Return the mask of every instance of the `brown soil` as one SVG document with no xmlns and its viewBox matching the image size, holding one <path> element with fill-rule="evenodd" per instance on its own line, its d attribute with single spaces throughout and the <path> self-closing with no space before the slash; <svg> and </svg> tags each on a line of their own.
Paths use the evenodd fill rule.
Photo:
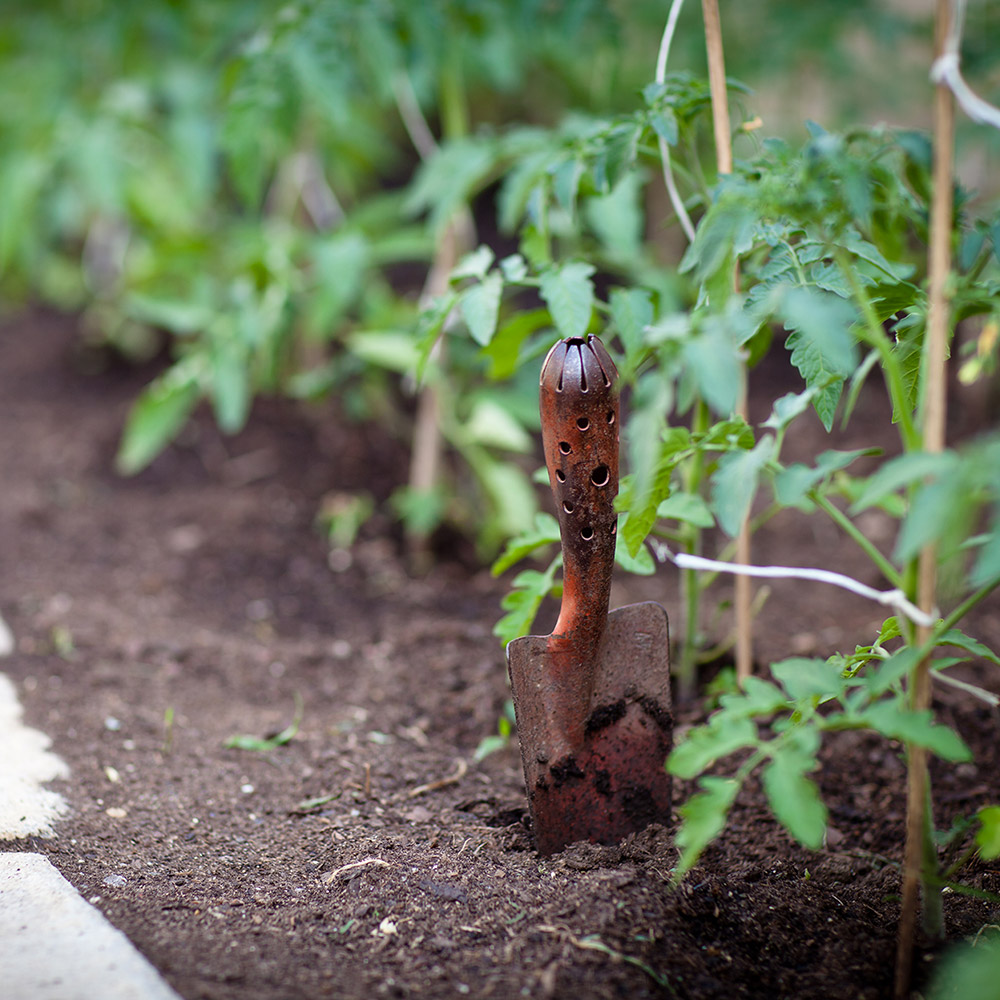
<svg viewBox="0 0 1000 1000">
<path fill-rule="evenodd" d="M 112 460 L 124 412 L 149 372 L 83 370 L 72 323 L 36 313 L 0 325 L 0 611 L 19 639 L 19 650 L 2 665 L 18 686 L 30 723 L 48 732 L 73 775 L 61 788 L 73 807 L 55 839 L 13 845 L 43 853 L 134 942 L 184 998 L 487 997 L 881 998 L 891 995 L 904 801 L 900 747 L 865 734 L 843 734 L 827 747 L 819 780 L 832 813 L 827 848 L 815 854 L 795 846 L 767 813 L 757 786 L 744 788 L 725 834 L 677 891 L 669 883 L 676 857 L 671 828 L 653 827 L 615 847 L 578 845 L 543 861 L 532 850 L 516 744 L 475 763 L 474 749 L 495 727 L 508 693 L 502 650 L 491 632 L 505 584 L 446 557 L 423 579 L 409 576 L 391 522 L 376 516 L 335 572 L 313 518 L 324 493 L 365 488 L 382 500 L 403 477 L 405 450 L 376 431 L 275 401 L 259 404 L 248 429 L 235 439 L 219 438 L 207 414 L 146 472 L 131 481 L 115 477 Z M 763 613 L 756 649 L 761 659 L 850 648 L 873 637 L 880 612 L 848 594 L 796 585 L 776 587 Z M 976 764 L 934 768 L 939 827 L 1000 799 L 996 714 L 943 688 L 937 707 L 975 749 Z M 756 541 L 756 558 L 800 564 L 809 557 L 877 583 L 831 529 L 784 517 Z M 952 892 L 946 898 L 948 937 L 956 940 L 1000 918 L 996 904 Z M 649 581 L 618 581 L 612 603 L 653 595 L 680 619 L 673 572 Z M 291 723 L 301 698 L 301 724 L 291 742 L 266 753 L 224 748 L 234 734 L 272 735 Z M 980 864 L 963 871 L 964 881 L 1000 894 L 1000 870 Z M 1000 626 L 995 606 L 972 623 L 977 636 L 997 644 Z M 936 954 L 921 943 L 916 958 L 919 984 Z M 678 710 L 682 726 L 703 717 L 698 703 Z M 828 443 L 797 438 L 806 457 Z M 871 417 L 866 433 L 885 418 L 873 396 Z M 691 790 L 675 782 L 675 808 Z"/>
</svg>

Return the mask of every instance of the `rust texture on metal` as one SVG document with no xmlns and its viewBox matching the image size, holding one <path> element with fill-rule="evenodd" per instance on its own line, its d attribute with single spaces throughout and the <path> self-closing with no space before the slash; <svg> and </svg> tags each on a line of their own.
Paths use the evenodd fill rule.
<svg viewBox="0 0 1000 1000">
<path fill-rule="evenodd" d="M 654 821 L 667 822 L 670 811 L 670 780 L 664 768 L 672 737 L 667 618 L 662 608 L 651 601 L 608 612 L 617 528 L 614 499 L 618 489 L 619 417 L 617 370 L 597 337 L 561 339 L 548 354 L 540 376 L 540 406 L 543 448 L 560 525 L 564 565 L 561 612 L 551 635 L 516 639 L 507 650 L 525 776 L 537 849 L 547 855 L 579 839 L 611 844 Z"/>
</svg>

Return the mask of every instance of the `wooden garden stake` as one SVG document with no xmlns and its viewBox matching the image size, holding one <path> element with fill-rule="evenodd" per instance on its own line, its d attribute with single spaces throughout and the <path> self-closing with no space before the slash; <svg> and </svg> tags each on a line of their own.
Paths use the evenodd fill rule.
<svg viewBox="0 0 1000 1000">
<path fill-rule="evenodd" d="M 719 176 L 732 173 L 733 163 L 731 128 L 728 106 L 724 54 L 718 0 L 703 0 L 703 8 L 717 166 Z M 741 686 L 752 671 L 752 587 L 750 577 L 737 574 L 734 584 L 734 601 L 736 632 L 736 644 L 735 657 L 737 678 Z M 749 516 L 743 519 L 737 538 L 736 561 L 744 565 L 751 564 Z M 747 375 L 745 365 L 742 371 L 742 383 L 737 413 L 745 419 L 747 415 Z M 733 271 L 733 291 L 739 293 L 739 271 L 737 263 Z"/>
<path fill-rule="evenodd" d="M 941 452 L 945 447 L 947 349 L 950 329 L 950 312 L 946 286 L 951 264 L 950 255 L 953 208 L 952 199 L 954 159 L 954 104 L 950 88 L 942 81 L 935 86 L 934 123 L 933 195 L 930 224 L 929 279 L 925 390 L 922 412 L 923 448 L 929 452 Z M 928 825 L 933 821 L 929 811 L 929 791 L 926 749 L 910 744 L 908 750 L 907 819 L 900 923 L 898 933 L 895 997 L 902 1000 L 908 996 L 922 875 L 926 894 L 935 893 L 937 900 L 924 899 L 925 921 L 932 932 L 941 933 L 939 889 L 928 887 Z M 935 605 L 936 577 L 936 552 L 932 545 L 922 551 L 919 562 L 918 601 L 921 608 L 929 613 Z M 925 658 L 916 668 L 909 693 L 914 711 L 929 709 L 931 700 L 929 661 Z M 942 56 L 952 21 L 951 0 L 936 0 L 935 58 Z M 917 644 L 925 643 L 931 630 L 922 625 L 917 632 Z"/>
</svg>

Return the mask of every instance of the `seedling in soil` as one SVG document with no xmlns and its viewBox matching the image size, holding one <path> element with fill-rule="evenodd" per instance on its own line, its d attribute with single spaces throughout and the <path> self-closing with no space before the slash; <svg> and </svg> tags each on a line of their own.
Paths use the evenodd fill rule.
<svg viewBox="0 0 1000 1000">
<path fill-rule="evenodd" d="M 266 753 L 291 742 L 298 732 L 303 712 L 303 700 L 300 694 L 295 692 L 295 714 L 290 724 L 281 731 L 267 737 L 257 737 L 250 735 L 236 735 L 229 738 L 223 744 L 224 748 Z"/>
</svg>

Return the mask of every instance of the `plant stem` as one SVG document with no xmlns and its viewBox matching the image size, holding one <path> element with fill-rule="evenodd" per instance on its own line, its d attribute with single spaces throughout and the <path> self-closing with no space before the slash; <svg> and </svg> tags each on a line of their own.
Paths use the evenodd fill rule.
<svg viewBox="0 0 1000 1000">
<path fill-rule="evenodd" d="M 827 498 L 815 491 L 811 491 L 808 496 L 860 547 L 893 587 L 901 588 L 901 576 L 894 566 L 854 524 L 848 517 Z"/>
<path fill-rule="evenodd" d="M 679 664 L 677 669 L 679 694 L 682 699 L 692 696 L 694 690 L 697 657 L 696 648 L 699 630 L 701 587 L 698 570 L 681 570 L 682 597 L 685 610 L 685 624 Z M 704 467 L 703 452 L 699 449 L 693 454 L 685 479 L 685 490 L 690 493 L 698 493 L 703 479 Z M 702 399 L 696 403 L 692 424 L 692 436 L 703 435 L 710 424 L 710 413 L 707 405 Z M 701 550 L 702 529 L 692 526 L 685 533 L 684 550 L 691 555 L 699 555 Z"/>
<path fill-rule="evenodd" d="M 838 249 L 836 253 L 837 262 L 865 319 L 865 327 L 862 332 L 863 339 L 877 351 L 892 403 L 899 422 L 905 450 L 912 451 L 921 448 L 921 438 L 913 422 L 913 417 L 908 406 L 902 373 L 878 317 L 845 252 Z"/>
<path fill-rule="evenodd" d="M 951 92 L 944 83 L 935 86 L 933 194 L 930 229 L 928 319 L 925 343 L 924 388 L 921 410 L 924 449 L 940 453 L 945 445 L 946 413 L 946 361 L 950 322 L 946 285 L 951 266 L 952 200 L 954 145 L 954 110 Z M 901 1000 L 909 994 L 918 898 L 918 880 L 922 882 L 925 931 L 938 938 L 943 932 L 942 899 L 937 883 L 938 863 L 933 841 L 933 824 L 926 750 L 909 745 L 906 836 L 901 911 L 897 949 L 895 994 Z M 926 611 L 934 606 L 937 579 L 936 552 L 932 544 L 920 552 L 918 601 Z M 911 706 L 918 711 L 928 708 L 932 699 L 929 654 L 921 658 L 911 678 Z M 951 0 L 936 0 L 935 54 L 939 57 L 944 50 L 951 21 Z M 918 639 L 923 647 L 931 637 L 931 629 L 919 628 Z"/>
</svg>

